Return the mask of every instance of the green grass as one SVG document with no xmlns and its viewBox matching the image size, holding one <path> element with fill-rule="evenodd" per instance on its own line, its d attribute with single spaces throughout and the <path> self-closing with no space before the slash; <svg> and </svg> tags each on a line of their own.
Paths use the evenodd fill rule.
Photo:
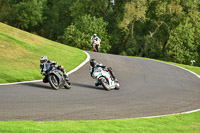
<svg viewBox="0 0 200 133">
<path fill-rule="evenodd" d="M 40 63 L 40 57 L 46 55 L 51 60 L 58 62 L 58 64 L 63 65 L 67 72 L 71 70 L 77 66 L 86 59 L 86 54 L 82 51 L 79 49 L 71 47 L 55 42 L 49 40 L 29 33 L 12 27 L 4 24 L 0 22 L 0 83 L 4 83 L 24 81 L 35 80 L 42 79 L 42 76 L 41 76 L 39 67 Z"/>
<path fill-rule="evenodd" d="M 24 121 L 1 121 L 0 124 L 0 133 L 5 133 L 9 132 L 18 133 L 48 133 L 52 132 L 57 133 L 199 133 L 200 131 L 200 111 L 197 112 L 188 114 L 170 115 L 161 117 L 153 118 L 139 118 L 131 119 L 111 120 L 107 120 L 85 121 L 50 121 L 44 122 Z"/>
</svg>

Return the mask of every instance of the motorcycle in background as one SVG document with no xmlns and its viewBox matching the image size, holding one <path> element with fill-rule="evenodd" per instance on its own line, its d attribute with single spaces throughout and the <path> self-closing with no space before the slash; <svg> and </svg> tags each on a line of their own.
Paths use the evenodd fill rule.
<svg viewBox="0 0 200 133">
<path fill-rule="evenodd" d="M 94 40 L 92 44 L 93 50 L 95 52 L 99 52 L 100 45 L 100 41 L 98 40 Z"/>
</svg>

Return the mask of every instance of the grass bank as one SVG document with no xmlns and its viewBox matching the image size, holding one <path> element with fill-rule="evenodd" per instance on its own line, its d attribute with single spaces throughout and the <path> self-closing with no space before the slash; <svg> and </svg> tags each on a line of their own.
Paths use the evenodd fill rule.
<svg viewBox="0 0 200 133">
<path fill-rule="evenodd" d="M 161 117 L 153 118 L 139 118 L 133 119 L 111 120 L 107 120 L 85 121 L 54 121 L 44 122 L 24 121 L 20 121 L 0 122 L 0 132 L 3 133 L 9 132 L 18 133 L 48 133 L 52 132 L 63 133 L 199 133 L 200 129 L 200 111 L 194 113 L 188 114 L 170 115 Z"/>
<path fill-rule="evenodd" d="M 71 70 L 77 66 L 86 59 L 86 56 L 84 52 L 79 49 L 71 47 L 43 38 L 15 28 L 2 23 L 0 23 L 0 83 L 4 83 L 24 81 L 35 80 L 42 79 L 42 76 L 41 76 L 39 67 L 40 63 L 40 57 L 46 55 L 51 60 L 53 60 L 64 66 L 67 72 Z"/>
</svg>

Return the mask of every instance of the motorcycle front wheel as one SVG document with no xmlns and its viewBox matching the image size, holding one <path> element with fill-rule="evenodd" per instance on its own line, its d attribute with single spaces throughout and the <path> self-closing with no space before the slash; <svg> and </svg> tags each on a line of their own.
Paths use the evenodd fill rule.
<svg viewBox="0 0 200 133">
<path fill-rule="evenodd" d="M 106 78 L 102 78 L 101 81 L 101 85 L 102 83 L 103 88 L 109 91 L 110 91 L 109 84 L 108 80 Z"/>
<path fill-rule="evenodd" d="M 99 52 L 99 46 L 97 45 L 94 47 L 96 48 L 96 52 Z"/>
<path fill-rule="evenodd" d="M 52 74 L 50 75 L 49 76 L 49 82 L 52 88 L 56 90 L 58 90 L 60 88 L 59 83 L 60 85 L 60 80 L 59 79 L 56 75 Z"/>
</svg>

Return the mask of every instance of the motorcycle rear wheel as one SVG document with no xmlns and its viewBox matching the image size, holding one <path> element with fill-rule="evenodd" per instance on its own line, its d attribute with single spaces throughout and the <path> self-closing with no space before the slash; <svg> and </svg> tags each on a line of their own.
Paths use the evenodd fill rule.
<svg viewBox="0 0 200 133">
<path fill-rule="evenodd" d="M 66 81 L 64 85 L 65 89 L 70 89 L 71 88 L 70 84 Z"/>
<path fill-rule="evenodd" d="M 118 90 L 120 89 L 120 86 L 118 82 L 116 82 L 115 85 L 115 89 Z"/>
<path fill-rule="evenodd" d="M 96 52 L 99 52 L 99 48 L 97 44 L 95 47 L 96 48 Z"/>
</svg>

